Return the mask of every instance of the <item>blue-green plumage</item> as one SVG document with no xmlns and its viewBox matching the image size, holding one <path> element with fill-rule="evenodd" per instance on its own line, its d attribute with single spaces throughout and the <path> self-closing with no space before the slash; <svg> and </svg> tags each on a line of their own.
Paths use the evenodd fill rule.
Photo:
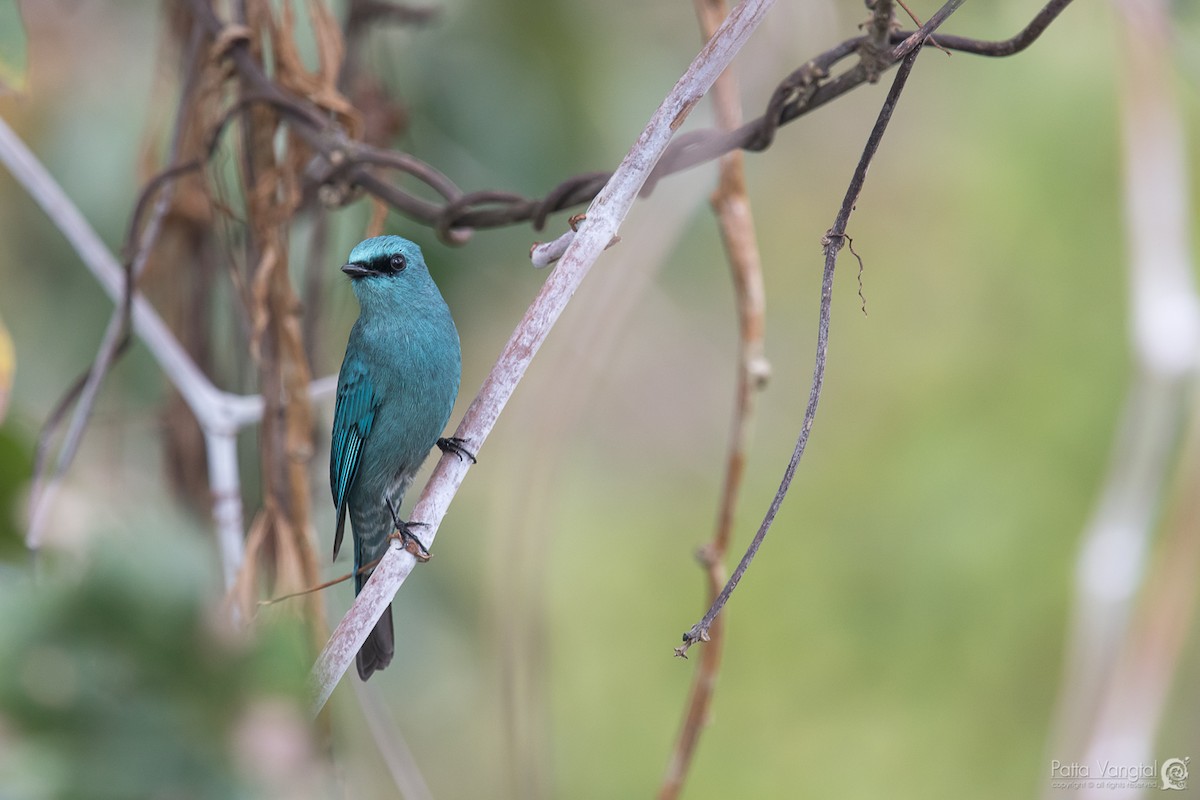
<svg viewBox="0 0 1200 800">
<path fill-rule="evenodd" d="M 418 245 L 397 236 L 381 236 L 362 241 L 352 251 L 343 271 L 350 275 L 361 313 L 352 329 L 339 377 L 331 445 L 330 482 L 337 514 L 333 553 L 336 558 L 342 542 L 347 515 L 353 530 L 356 595 L 370 575 L 357 575 L 358 568 L 383 556 L 394 528 L 388 500 L 398 509 L 411 480 L 444 429 L 457 396 L 462 368 L 459 338 L 447 305 L 429 274 Z M 357 666 L 362 680 L 390 664 L 394 651 L 390 605 L 358 653 Z"/>
</svg>

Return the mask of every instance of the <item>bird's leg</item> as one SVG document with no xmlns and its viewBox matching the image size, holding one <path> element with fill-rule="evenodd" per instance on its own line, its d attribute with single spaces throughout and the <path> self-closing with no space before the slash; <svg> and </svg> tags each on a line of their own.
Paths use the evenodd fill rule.
<svg viewBox="0 0 1200 800">
<path fill-rule="evenodd" d="M 395 530 L 389 537 L 399 539 L 404 549 L 416 558 L 417 562 L 424 563 L 429 561 L 432 555 L 409 528 L 423 526 L 424 523 L 413 522 L 409 523 L 399 519 L 397 510 L 390 497 L 384 500 L 391 515 Z"/>
<path fill-rule="evenodd" d="M 436 446 L 444 453 L 452 453 L 458 457 L 460 461 L 464 459 L 464 456 L 473 463 L 477 463 L 477 457 L 465 447 L 466 441 L 458 437 L 449 437 L 445 438 L 439 438 L 436 442 Z"/>
</svg>

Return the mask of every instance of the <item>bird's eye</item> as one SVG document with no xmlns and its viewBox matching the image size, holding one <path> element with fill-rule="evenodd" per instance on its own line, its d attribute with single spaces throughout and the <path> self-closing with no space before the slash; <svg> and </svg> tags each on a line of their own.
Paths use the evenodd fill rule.
<svg viewBox="0 0 1200 800">
<path fill-rule="evenodd" d="M 406 268 L 407 264 L 406 260 L 403 254 L 392 254 L 390 258 L 390 267 L 393 272 L 398 272 L 403 270 Z"/>
</svg>

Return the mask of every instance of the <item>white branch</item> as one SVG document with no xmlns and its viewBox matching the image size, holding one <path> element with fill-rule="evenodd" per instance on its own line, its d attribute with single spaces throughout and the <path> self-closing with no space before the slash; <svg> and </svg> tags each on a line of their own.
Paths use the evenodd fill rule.
<svg viewBox="0 0 1200 800">
<path fill-rule="evenodd" d="M 124 291 L 124 270 L 98 235 L 54 179 L 5 122 L 0 118 L 0 158 L 64 235 L 113 301 L 119 303 Z M 145 344 L 205 428 L 221 428 L 225 421 L 226 395 L 212 385 L 190 358 L 166 325 L 144 298 L 139 294 L 134 296 L 131 314 L 134 331 Z"/>
<path fill-rule="evenodd" d="M 742 0 L 707 43 L 657 110 L 604 188 L 593 201 L 576 235 L 513 333 L 455 434 L 477 453 L 542 343 L 594 262 L 613 239 L 641 189 L 678 127 L 740 50 L 772 4 L 774 0 Z M 414 566 L 413 556 L 395 545 L 386 554 L 321 653 L 310 676 L 314 717 L 322 708 L 363 642 Z M 431 542 L 470 465 L 449 453 L 441 458 L 411 517 L 424 525 L 417 529 L 428 547 Z"/>
<path fill-rule="evenodd" d="M 232 588 L 244 557 L 244 520 L 240 484 L 236 431 L 208 431 L 204 433 L 207 456 L 209 485 L 212 499 L 212 513 L 221 561 L 222 576 L 227 590 Z"/>
<path fill-rule="evenodd" d="M 139 293 L 134 293 L 131 308 L 131 322 L 134 333 L 146 346 L 174 387 L 178 390 L 203 429 L 209 449 L 209 474 L 214 494 L 214 511 L 224 574 L 240 565 L 243 530 L 236 453 L 228 448 L 240 428 L 260 420 L 263 408 L 262 397 L 236 395 L 220 390 L 201 371 L 148 301 Z M 125 285 L 124 269 L 61 187 L 4 120 L 0 118 L 0 160 L 57 226 L 115 304 L 121 302 Z M 57 486 L 53 480 L 45 486 L 33 503 L 28 541 L 36 546 Z M 309 392 L 313 397 L 333 392 L 337 378 L 327 377 L 311 383 Z"/>
</svg>

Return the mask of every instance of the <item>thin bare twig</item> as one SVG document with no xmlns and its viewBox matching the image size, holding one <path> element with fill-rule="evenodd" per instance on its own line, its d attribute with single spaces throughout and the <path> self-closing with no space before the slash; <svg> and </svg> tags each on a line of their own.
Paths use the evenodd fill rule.
<svg viewBox="0 0 1200 800">
<path fill-rule="evenodd" d="M 354 571 L 347 573 L 336 578 L 330 579 L 304 589 L 287 593 L 258 601 L 259 607 L 274 605 L 292 599 L 307 596 L 347 581 L 357 575 L 366 574 L 378 564 L 382 557 L 364 564 Z"/>
<path fill-rule="evenodd" d="M 964 0 L 949 0 L 918 33 L 905 39 L 896 49 L 906 54 L 869 137 L 834 223 L 823 239 L 825 265 L 823 274 L 815 366 L 808 402 L 795 448 L 779 487 L 755 536 L 729 580 L 704 617 L 683 635 L 683 644 L 675 650 L 677 655 L 685 656 L 689 648 L 697 642 L 709 640 L 711 627 L 757 553 L 787 493 L 807 443 L 819 401 L 823 382 L 828 341 L 833 279 L 837 256 L 844 243 L 847 223 L 864 183 L 867 169 L 878 147 L 923 42 Z"/>
<path fill-rule="evenodd" d="M 697 131 L 679 139 L 660 162 L 652 180 L 705 162 L 736 148 L 759 152 L 770 146 L 779 128 L 869 81 L 870 76 L 898 62 L 904 53 L 899 47 L 925 32 L 940 25 L 942 20 L 932 19 L 916 31 L 894 31 L 890 39 L 897 47 L 892 50 L 889 64 L 879 63 L 870 68 L 861 63 L 834 77 L 829 74 L 833 66 L 858 51 L 864 37 L 849 39 L 809 60 L 781 82 L 774 92 L 764 115 L 727 134 L 710 131 Z M 944 47 L 983 56 L 996 57 L 1010 56 L 1029 47 L 1072 0 L 1051 0 L 1022 31 L 1010 39 L 994 42 L 942 35 L 937 38 Z M 461 223 L 469 224 L 474 221 L 466 217 Z"/>
<path fill-rule="evenodd" d="M 469 191 L 451 199 L 445 183 L 440 187 L 421 173 L 431 167 L 404 153 L 405 170 L 447 199 L 441 204 L 430 202 L 383 179 L 376 172 L 383 151 L 367 149 L 347 135 L 329 115 L 317 113 L 308 100 L 293 95 L 275 84 L 249 53 L 246 38 L 226 34 L 227 26 L 216 16 L 207 0 L 189 0 L 190 7 L 211 35 L 227 42 L 227 51 L 241 77 L 263 101 L 270 102 L 288 115 L 295 133 L 319 155 L 310 168 L 308 179 L 322 184 L 324 201 L 335 206 L 353 199 L 355 186 L 377 197 L 412 220 L 432 227 L 447 244 L 464 244 L 475 230 L 528 222 L 541 231 L 549 215 L 593 200 L 610 175 L 590 173 L 569 177 L 541 198 L 530 199 L 504 190 Z M 782 81 L 773 94 L 763 115 L 733 131 L 701 130 L 680 137 L 668 147 L 644 188 L 648 193 L 659 179 L 738 149 L 761 151 L 770 145 L 778 128 L 877 77 L 900 61 L 906 52 L 903 43 L 926 30 L 928 23 L 917 32 L 891 31 L 889 42 L 900 47 L 885 48 L 834 78 L 829 72 L 838 62 L 859 52 L 870 35 L 853 37 L 814 57 Z M 987 56 L 1009 56 L 1030 45 L 1072 0 L 1051 0 L 1025 29 L 1008 40 L 992 42 L 961 37 L 938 36 L 945 48 Z"/>
<path fill-rule="evenodd" d="M 744 0 L 703 48 L 652 117 L 649 123 L 591 206 L 570 246 L 521 320 L 455 433 L 477 453 L 542 343 L 593 263 L 612 239 L 677 128 L 757 27 L 774 0 Z M 314 716 L 322 708 L 368 634 L 415 564 L 415 558 L 392 546 L 339 625 L 314 666 L 310 679 Z M 427 548 L 469 467 L 469 462 L 444 454 L 411 515 L 424 524 L 419 530 Z"/>
<path fill-rule="evenodd" d="M 901 7 L 910 18 L 918 27 L 922 25 L 920 20 L 903 0 L 895 0 L 895 3 Z M 931 36 L 927 41 L 928 45 L 940 50 L 948 55 L 951 55 L 951 51 L 939 43 L 938 40 Z"/>
<path fill-rule="evenodd" d="M 742 152 L 734 151 L 719 159 L 719 183 L 710 200 L 719 225 L 733 281 L 739 325 L 739 352 L 732 423 L 729 435 L 724 478 L 712 541 L 702 547 L 697 556 L 704 568 L 709 605 L 715 601 L 726 579 L 725 558 L 733 532 L 735 511 L 741 494 L 748 442 L 753 421 L 757 393 L 765 386 L 770 370 L 764 354 L 765 296 L 760 255 L 745 181 Z M 710 629 L 710 646 L 705 648 L 698 663 L 683 714 L 683 721 L 658 793 L 659 800 L 672 800 L 680 794 L 708 715 L 721 664 L 724 640 L 723 620 L 716 619 Z M 719 126 L 729 131 L 741 124 L 741 104 L 736 79 L 729 69 L 716 82 L 711 93 Z M 710 37 L 727 12 L 724 0 L 693 0 L 703 36 Z"/>
<path fill-rule="evenodd" d="M 1009 39 L 997 41 L 978 40 L 960 36 L 941 34 L 936 39 L 945 48 L 961 52 L 988 57 L 1006 57 L 1019 53 L 1034 43 L 1061 12 L 1070 4 L 1073 0 L 1050 0 L 1024 29 Z"/>
</svg>

